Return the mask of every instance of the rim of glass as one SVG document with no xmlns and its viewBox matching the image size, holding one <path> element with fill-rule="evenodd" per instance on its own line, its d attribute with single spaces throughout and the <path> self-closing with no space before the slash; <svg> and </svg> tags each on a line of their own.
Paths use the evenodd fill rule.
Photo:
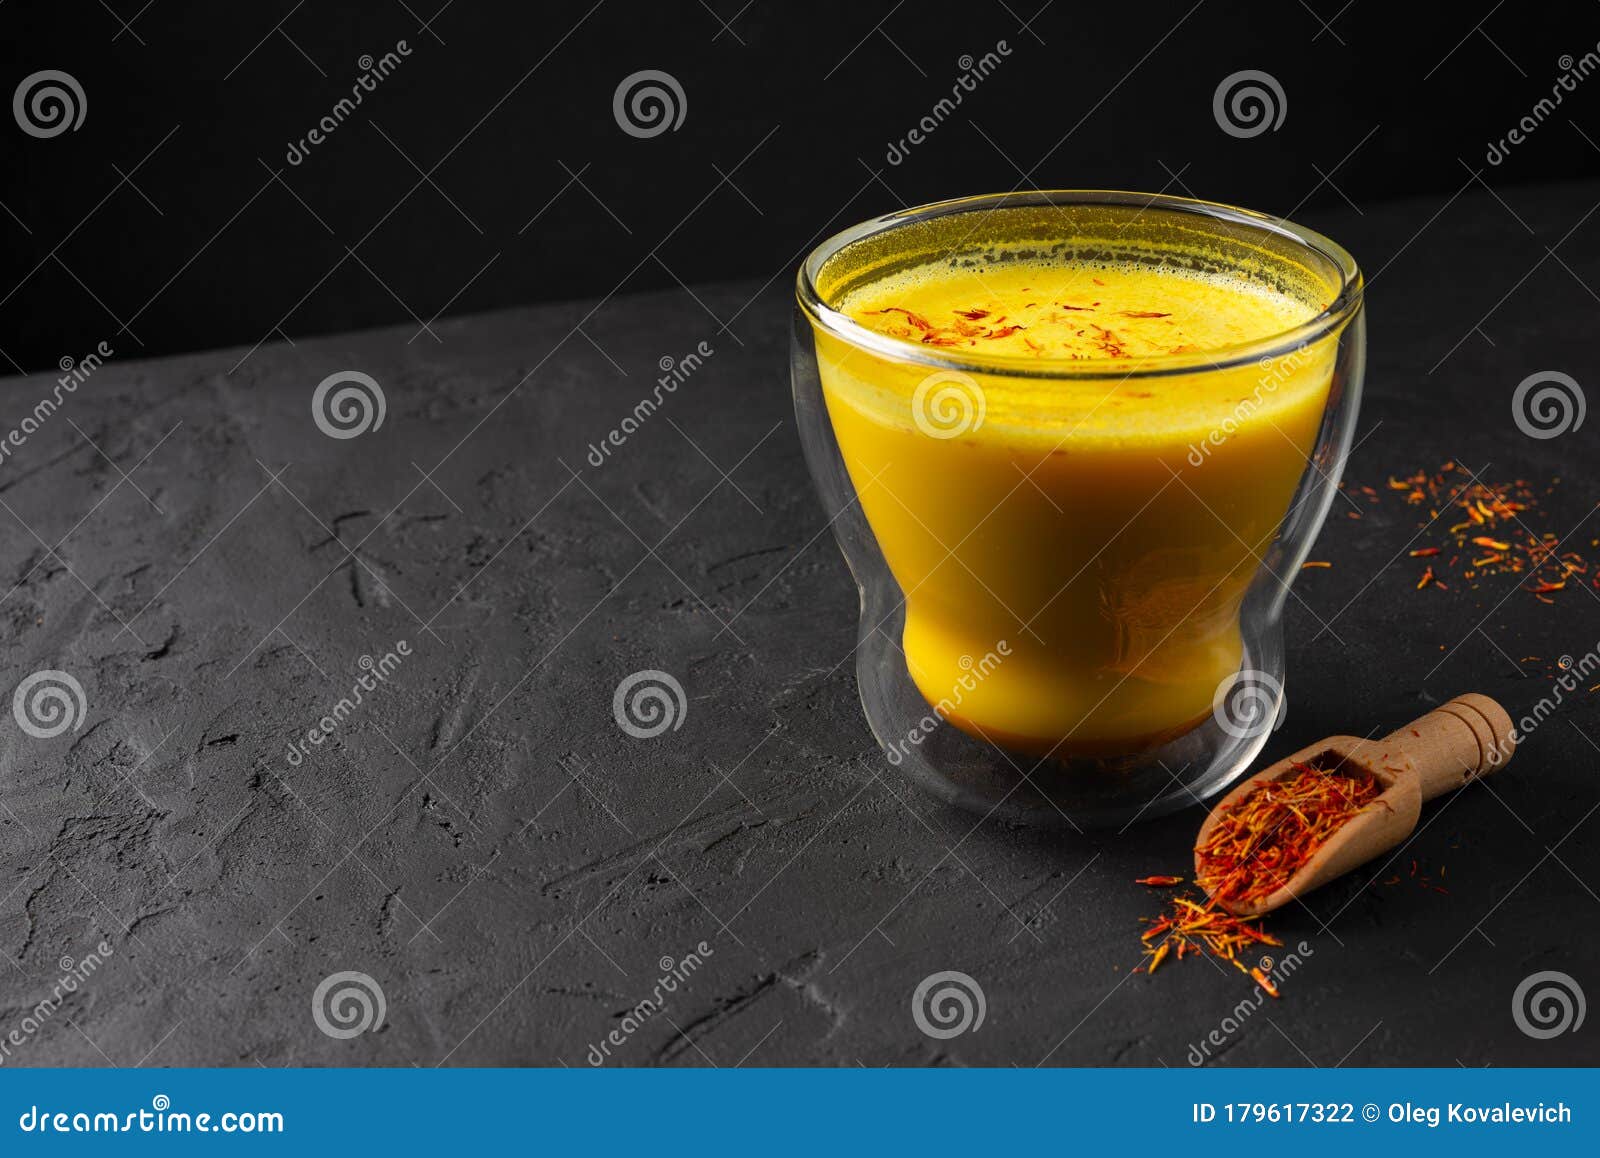
<svg viewBox="0 0 1600 1158">
<path fill-rule="evenodd" d="M 942 368 L 1024 378 L 1078 379 L 1143 378 L 1206 370 L 1221 370 L 1286 354 L 1317 341 L 1343 326 L 1362 307 L 1363 277 L 1353 256 L 1327 237 L 1282 218 L 1231 205 L 1183 197 L 1112 190 L 1033 190 L 1024 192 L 974 195 L 911 207 L 865 221 L 830 237 L 810 253 L 797 272 L 796 300 L 812 321 L 853 345 L 898 360 Z M 1277 235 L 1324 259 L 1337 271 L 1340 280 L 1332 302 L 1313 317 L 1294 327 L 1246 342 L 1185 354 L 1167 354 L 1138 359 L 1093 358 L 1083 359 L 1053 358 L 1023 359 L 1008 355 L 950 353 L 869 329 L 823 301 L 815 282 L 826 263 L 847 247 L 879 233 L 939 217 L 1013 206 L 1122 205 L 1141 211 L 1157 208 L 1225 221 Z"/>
</svg>

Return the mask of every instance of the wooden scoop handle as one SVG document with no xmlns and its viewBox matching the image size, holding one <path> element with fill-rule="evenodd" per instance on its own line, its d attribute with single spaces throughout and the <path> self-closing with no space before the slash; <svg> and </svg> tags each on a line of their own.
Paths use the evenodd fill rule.
<svg viewBox="0 0 1600 1158">
<path fill-rule="evenodd" d="M 1400 748 L 1415 768 L 1424 802 L 1505 766 L 1515 749 L 1515 735 L 1511 718 L 1495 700 L 1481 694 L 1469 693 L 1455 698 L 1417 720 L 1393 732 L 1383 743 Z"/>
</svg>

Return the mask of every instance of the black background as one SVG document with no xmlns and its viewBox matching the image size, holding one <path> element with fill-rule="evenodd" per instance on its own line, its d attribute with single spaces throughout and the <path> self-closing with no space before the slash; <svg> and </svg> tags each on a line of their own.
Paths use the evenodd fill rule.
<svg viewBox="0 0 1600 1158">
<path fill-rule="evenodd" d="M 0 8 L 6 94 L 33 71 L 61 68 L 83 84 L 89 111 L 79 131 L 36 141 L 7 121 L 0 193 L 6 296 L 0 306 L 0 363 L 33 372 L 106 340 L 122 356 L 240 345 L 536 301 L 607 295 L 738 277 L 786 277 L 813 241 L 852 222 L 905 204 L 1023 185 L 1171 190 L 1292 215 L 1315 227 L 1321 213 L 1408 194 L 1456 195 L 1478 172 L 1495 187 L 1600 173 L 1598 85 L 1568 94 L 1559 118 L 1492 168 L 1484 155 L 1556 82 L 1564 55 L 1580 57 L 1600 40 L 1600 10 L 1593 5 L 1521 6 L 1464 3 L 1428 12 L 1380 3 L 1139 4 L 1135 13 L 1025 0 L 932 4 L 601 3 L 511 5 L 423 0 L 241 5 L 175 1 L 13 2 Z M 1250 140 L 1224 135 L 1211 115 L 1217 83 L 1241 68 L 1271 72 L 1288 95 L 1283 127 Z M 682 127 L 649 140 L 626 136 L 612 117 L 612 96 L 622 78 L 645 68 L 672 73 L 688 98 Z M 412 55 L 302 164 L 288 165 L 285 154 L 355 83 L 362 54 L 380 56 L 404 38 Z M 962 56 L 982 57 L 1004 39 L 1012 53 L 902 165 L 885 155 L 956 84 Z"/>
</svg>

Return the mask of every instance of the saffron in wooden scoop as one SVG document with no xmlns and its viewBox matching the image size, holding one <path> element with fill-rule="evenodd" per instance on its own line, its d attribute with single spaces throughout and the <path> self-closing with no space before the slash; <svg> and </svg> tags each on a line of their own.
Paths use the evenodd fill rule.
<svg viewBox="0 0 1600 1158">
<path fill-rule="evenodd" d="M 1307 747 L 1250 778 L 1223 799 L 1203 825 L 1195 847 L 1196 880 L 1216 904 L 1241 917 L 1269 912 L 1400 844 L 1416 827 L 1422 803 L 1504 766 L 1516 743 L 1510 718 L 1493 699 L 1467 693 L 1378 741 L 1339 735 Z"/>
</svg>

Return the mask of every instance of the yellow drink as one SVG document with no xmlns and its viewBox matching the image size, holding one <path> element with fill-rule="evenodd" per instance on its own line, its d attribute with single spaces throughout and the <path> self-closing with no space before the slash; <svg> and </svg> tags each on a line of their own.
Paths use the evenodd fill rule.
<svg viewBox="0 0 1600 1158">
<path fill-rule="evenodd" d="M 983 260 L 917 259 L 881 251 L 822 291 L 833 308 L 881 337 L 870 350 L 818 327 L 816 353 L 829 419 L 865 515 L 906 601 L 904 656 L 916 686 L 956 727 L 1034 756 L 1134 753 L 1177 736 L 1210 714 L 1217 687 L 1241 666 L 1240 604 L 1307 468 L 1328 397 L 1337 337 L 1222 368 L 1228 348 L 1283 333 L 1312 320 L 1327 304 L 1326 285 L 1266 254 L 1253 254 L 1253 276 L 1207 271 L 1204 261 L 1167 261 L 1181 246 L 1113 259 L 1083 257 L 1072 240 L 984 252 Z M 1002 640 L 1010 647 L 1004 659 L 975 682 L 967 672 Z M 955 359 L 964 369 L 942 369 L 912 360 L 927 353 Z"/>
</svg>

